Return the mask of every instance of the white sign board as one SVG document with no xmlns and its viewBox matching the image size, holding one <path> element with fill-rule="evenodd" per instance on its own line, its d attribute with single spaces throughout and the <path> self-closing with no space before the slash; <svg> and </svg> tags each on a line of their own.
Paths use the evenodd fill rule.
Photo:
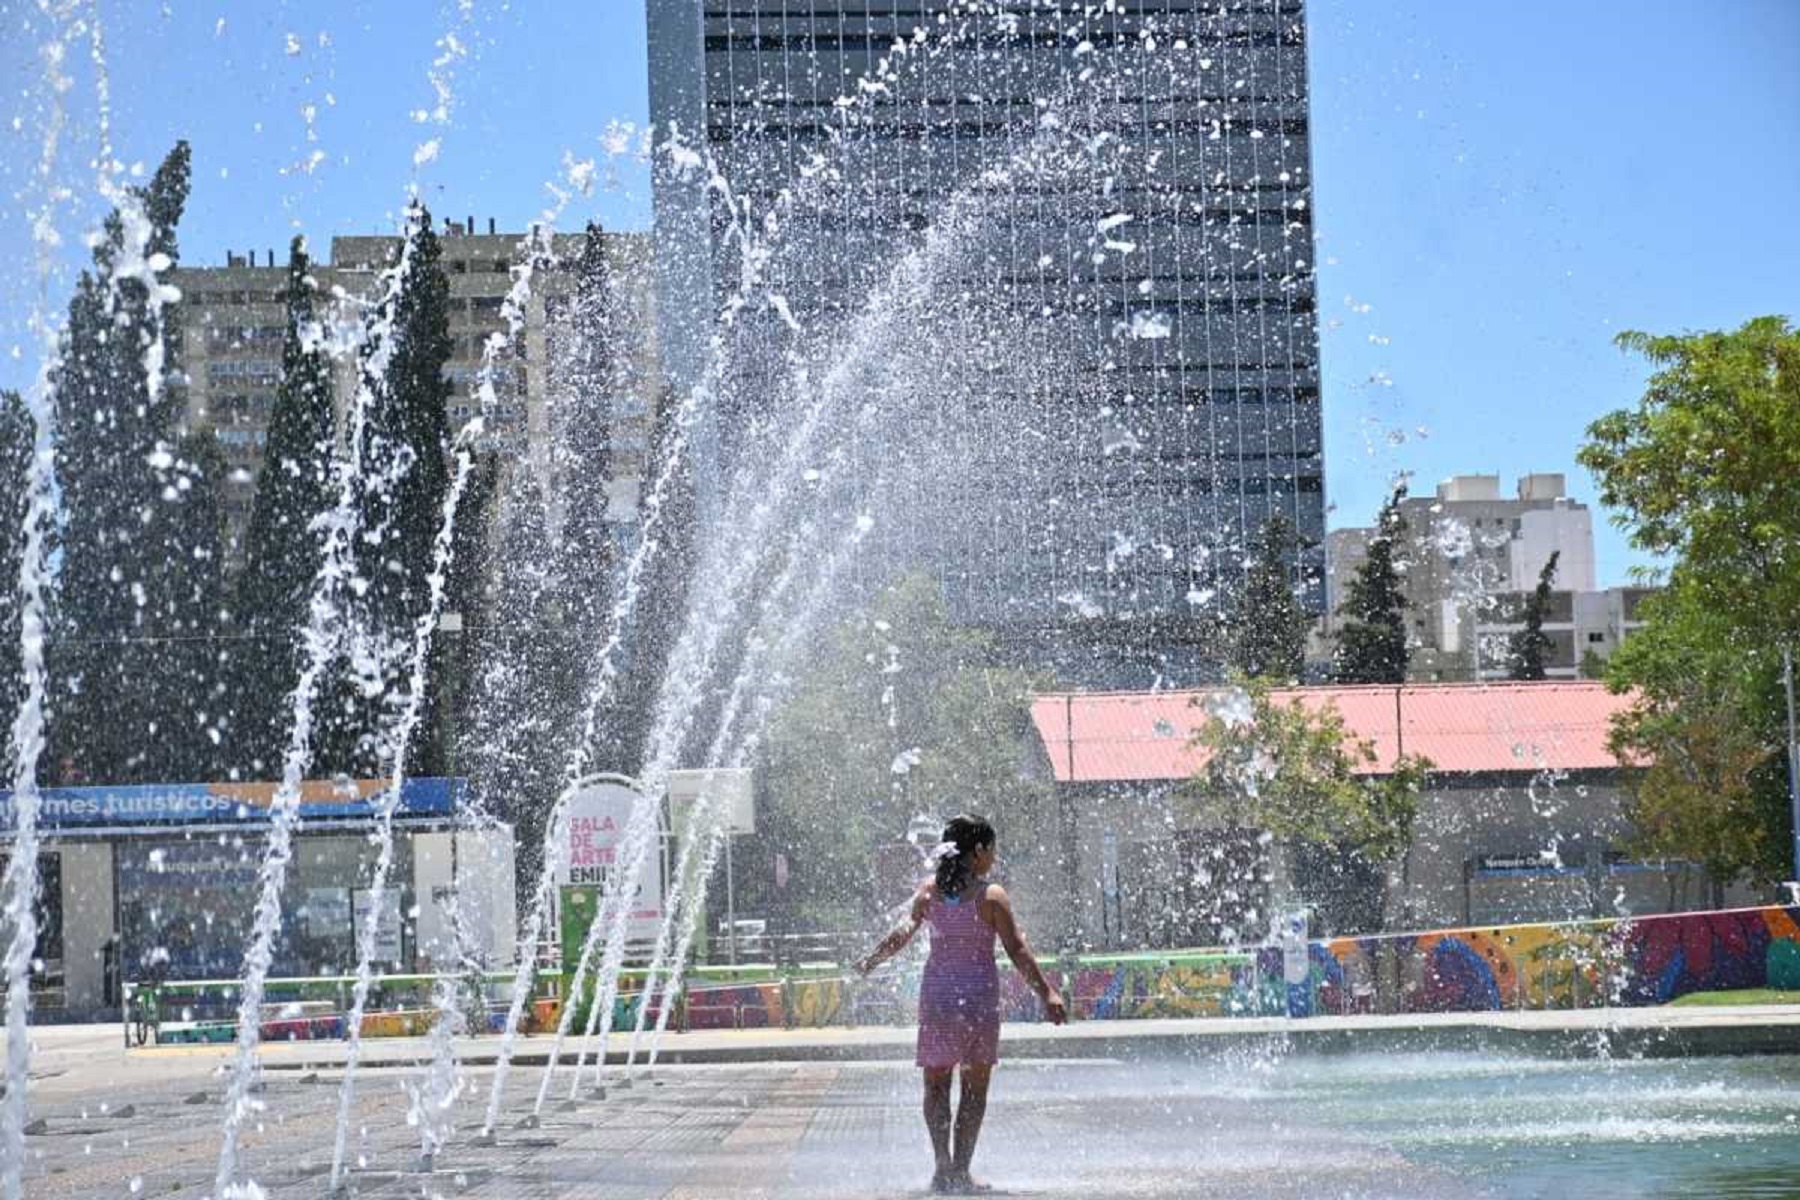
<svg viewBox="0 0 1800 1200">
<path fill-rule="evenodd" d="M 560 885 L 593 886 L 604 894 L 612 884 L 614 872 L 624 868 L 626 830 L 641 793 L 625 782 L 599 779 L 581 785 L 569 796 L 566 853 L 557 879 Z M 664 894 L 661 845 L 656 840 L 650 844 L 628 914 L 627 937 L 633 940 L 656 937 L 664 916 Z"/>
<path fill-rule="evenodd" d="M 669 771 L 668 786 L 673 830 L 680 837 L 687 828 L 690 810 L 704 796 L 711 796 L 714 802 L 712 819 L 725 821 L 725 829 L 732 834 L 749 834 L 755 832 L 752 772 L 747 768 L 707 768 Z"/>
<path fill-rule="evenodd" d="M 402 961 L 402 928 L 399 892 L 390 886 L 383 891 L 381 909 L 375 927 L 372 961 L 382 963 L 398 963 Z M 353 892 L 354 925 L 358 939 L 370 919 L 373 894 L 372 889 L 358 889 Z"/>
<path fill-rule="evenodd" d="M 1290 985 L 1303 985 L 1309 981 L 1311 968 L 1308 949 L 1309 915 L 1305 910 L 1286 913 L 1282 915 L 1278 932 L 1278 943 L 1282 949 L 1284 981 Z"/>
<path fill-rule="evenodd" d="M 307 888 L 301 914 L 306 935 L 313 938 L 326 939 L 341 937 L 344 931 L 351 923 L 350 897 L 346 888 Z"/>
</svg>

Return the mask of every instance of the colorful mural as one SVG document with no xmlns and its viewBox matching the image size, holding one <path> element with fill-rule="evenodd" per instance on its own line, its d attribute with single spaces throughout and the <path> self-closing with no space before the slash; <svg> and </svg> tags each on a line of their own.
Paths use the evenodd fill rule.
<svg viewBox="0 0 1800 1200">
<path fill-rule="evenodd" d="M 1490 1011 L 1500 1009 L 1555 1009 L 1662 1004 L 1691 992 L 1794 986 L 1800 978 L 1800 908 L 1775 907 L 1660 915 L 1629 919 L 1438 931 L 1428 933 L 1341 939 L 1312 943 L 1312 1011 L 1321 1013 Z M 1262 951 L 1264 973 L 1280 965 Z"/>
<path fill-rule="evenodd" d="M 1059 972 L 1072 1019 L 1082 1020 L 1241 1016 L 1258 1010 L 1256 999 L 1257 959 L 1249 953 L 1172 956 L 1166 959 L 1078 960 L 1073 969 Z M 1009 1019 L 1040 1019 L 1038 1000 L 1015 975 L 1008 978 L 1022 1003 L 1009 1014 Z"/>
<path fill-rule="evenodd" d="M 1310 985 L 1296 990 L 1301 1014 L 1398 1013 L 1552 1009 L 1663 1004 L 1687 993 L 1761 987 L 1800 987 L 1800 908 L 1772 907 L 1569 923 L 1524 925 L 1313 941 L 1308 947 Z M 1156 961 L 1087 959 L 1060 973 L 1073 1018 L 1084 1020 L 1277 1014 L 1288 1010 L 1280 948 L 1264 947 L 1246 954 L 1178 955 Z M 1034 1020 L 1040 1017 L 1035 996 L 1009 972 L 1002 996 L 1006 1020 Z"/>
<path fill-rule="evenodd" d="M 1655 1005 L 1695 992 L 1761 987 L 1800 988 L 1800 907 L 1769 907 L 1600 921 L 1508 926 L 1315 941 L 1308 945 L 1310 985 L 1293 990 L 1299 1014 L 1455 1012 Z M 1280 948 L 1264 947 L 1249 951 L 1085 957 L 1047 967 L 1059 980 L 1074 1020 L 1096 1020 L 1271 1015 L 1288 1011 Z M 702 968 L 671 1016 L 674 1030 L 809 1028 L 858 1023 L 907 1024 L 915 1018 L 918 976 L 872 982 L 836 976 L 722 982 Z M 343 1038 L 342 1013 L 310 1012 L 263 1023 L 262 1037 L 269 1041 Z M 369 1013 L 362 1024 L 364 1037 L 419 1035 L 429 1030 L 433 1013 L 421 1006 Z M 1002 967 L 1002 1011 L 1006 1021 L 1040 1021 L 1040 1002 L 1015 972 Z M 229 1042 L 234 1028 L 229 1020 L 200 1020 L 161 1029 L 158 1042 Z M 631 1029 L 635 1022 L 642 977 L 627 975 L 615 1004 L 614 1029 Z M 552 996 L 535 1001 L 529 1019 L 533 1029 L 554 1029 L 561 1003 Z M 504 1021 L 503 1005 L 487 1011 L 487 1030 L 497 1032 Z"/>
<path fill-rule="evenodd" d="M 848 982 L 838 977 L 764 982 L 719 987 L 703 985 L 690 989 L 684 998 L 677 1027 L 695 1030 L 745 1028 L 815 1028 L 848 1023 Z"/>
</svg>

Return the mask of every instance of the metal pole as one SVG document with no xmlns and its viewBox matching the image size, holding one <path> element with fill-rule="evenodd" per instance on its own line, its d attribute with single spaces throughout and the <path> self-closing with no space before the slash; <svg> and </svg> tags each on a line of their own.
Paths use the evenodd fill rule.
<svg viewBox="0 0 1800 1200">
<path fill-rule="evenodd" d="M 1481 682 L 1480 609 L 1481 602 L 1485 595 L 1485 588 L 1477 581 L 1477 596 L 1471 623 L 1471 642 L 1473 662 L 1472 682 L 1477 683 Z"/>
<path fill-rule="evenodd" d="M 1786 706 L 1790 804 L 1793 822 L 1792 847 L 1794 878 L 1789 884 L 1790 902 L 1800 903 L 1800 743 L 1796 737 L 1795 701 L 1793 673 L 1793 650 L 1790 644 L 1783 647 L 1783 678 Z"/>
<path fill-rule="evenodd" d="M 738 961 L 738 931 L 735 904 L 735 889 L 731 834 L 727 832 L 725 840 L 725 852 L 727 883 L 728 955 L 730 965 L 735 966 Z"/>
</svg>

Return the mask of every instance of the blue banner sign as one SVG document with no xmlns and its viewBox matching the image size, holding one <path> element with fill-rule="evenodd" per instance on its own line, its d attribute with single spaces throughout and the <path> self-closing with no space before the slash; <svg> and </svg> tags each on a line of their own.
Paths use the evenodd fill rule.
<svg viewBox="0 0 1800 1200">
<path fill-rule="evenodd" d="M 47 788 L 40 792 L 39 825 L 46 830 L 148 825 L 223 824 L 256 825 L 266 823 L 278 785 L 274 783 L 196 783 Z M 374 818 L 387 780 L 317 780 L 302 784 L 299 811 L 302 820 L 365 820 Z M 466 782 L 463 778 L 411 778 L 402 782 L 396 817 L 448 816 L 457 810 Z M 0 834 L 11 831 L 15 819 L 12 792 L 0 791 Z"/>
</svg>

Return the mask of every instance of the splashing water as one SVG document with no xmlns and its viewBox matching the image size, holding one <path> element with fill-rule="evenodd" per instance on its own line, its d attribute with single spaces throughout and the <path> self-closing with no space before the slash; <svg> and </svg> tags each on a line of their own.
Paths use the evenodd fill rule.
<svg viewBox="0 0 1800 1200">
<path fill-rule="evenodd" d="M 477 416 L 457 436 L 457 470 L 443 508 L 430 579 L 429 603 L 415 630 L 410 690 L 401 726 L 391 734 L 394 758 L 391 780 L 380 810 L 381 850 L 372 887 L 371 911 L 377 911 L 392 856 L 392 818 L 404 776 L 404 754 L 421 711 L 432 632 L 438 621 L 453 555 L 456 514 L 474 463 L 468 446 L 482 431 L 484 417 Z M 519 244 L 520 261 L 500 310 L 507 332 L 494 332 L 484 340 L 475 391 L 484 415 L 499 406 L 493 381 L 503 349 L 523 331 L 535 275 L 556 265 L 553 243 L 555 225 L 572 194 L 552 186 L 556 201 Z M 444 1112 L 463 1091 L 455 1056 L 455 1037 L 438 1034 L 438 1028 L 459 1029 L 466 1025 L 458 989 L 439 980 L 433 989 L 434 1026 L 431 1061 L 425 1069 L 425 1078 L 413 1086 L 422 1139 L 422 1161 L 429 1163 L 447 1134 L 431 1114 Z M 351 1046 L 341 1095 L 332 1170 L 332 1187 L 341 1185 L 353 1093 L 353 1082 L 361 1039 L 360 1021 L 367 999 L 376 922 L 370 921 L 359 938 L 356 990 L 350 1021 Z M 450 917 L 460 932 L 460 899 L 453 899 Z M 569 175 L 579 191 L 580 168 L 572 165 Z"/>
<path fill-rule="evenodd" d="M 693 804 L 680 837 L 681 847 L 673 873 L 674 880 L 643 983 L 625 1061 L 625 1077 L 629 1082 L 659 977 L 666 975 L 657 1022 L 658 1030 L 666 1024 L 666 1010 L 678 996 L 680 964 L 687 958 L 702 910 L 705 886 L 726 833 L 727 821 L 720 790 L 712 786 L 714 779 L 707 777 L 699 800 Z M 710 769 L 722 763 L 753 681 L 759 677 L 771 645 L 760 629 L 773 619 L 795 575 L 796 557 L 792 554 L 763 601 L 758 633 L 752 637 L 743 670 L 739 673 L 719 719 L 719 726 L 704 761 Z M 571 1099 L 575 1095 L 583 1067 L 578 1057 L 571 1086 Z M 603 1053 L 594 1062 L 597 1082 L 604 1070 Z"/>
<path fill-rule="evenodd" d="M 435 541 L 427 602 L 415 625 L 408 694 L 400 719 L 388 734 L 392 764 L 388 784 L 376 807 L 378 855 L 368 889 L 370 914 L 380 914 L 393 858 L 393 819 L 403 790 L 406 751 L 424 706 L 428 657 L 442 607 L 453 551 L 457 512 L 473 467 L 472 442 L 482 431 L 482 418 L 475 417 L 460 431 L 455 444 L 456 470 L 443 501 L 438 532 Z M 373 961 L 381 921 L 373 918 L 362 923 L 357 941 L 357 960 L 351 1008 L 347 1017 L 348 1050 L 341 1087 L 331 1177 L 333 1190 L 341 1184 L 362 1036 L 362 1020 L 375 976 Z"/>
<path fill-rule="evenodd" d="M 408 213 L 400 254 L 385 275 L 380 318 L 370 331 L 372 349 L 351 405 L 350 454 L 339 462 L 337 502 L 321 522 L 325 551 L 309 604 L 307 625 L 303 633 L 304 667 L 292 694 L 292 723 L 283 762 L 281 783 L 271 803 L 268 848 L 259 870 L 259 888 L 238 1013 L 238 1042 L 227 1091 L 214 1195 L 223 1198 L 234 1185 L 239 1134 L 254 1105 L 250 1095 L 259 1040 L 264 983 L 273 960 L 274 937 L 280 921 L 281 900 L 303 782 L 313 754 L 314 705 L 322 679 L 338 648 L 337 631 L 354 572 L 353 542 L 362 533 L 357 497 L 366 483 L 363 456 L 376 381 L 384 378 L 395 347 L 392 313 L 413 261 L 413 250 L 423 210 L 415 205 Z"/>
<path fill-rule="evenodd" d="M 846 361 L 872 361 L 879 328 L 897 320 L 876 297 L 864 310 L 862 352 L 840 355 L 797 418 L 770 479 L 757 479 L 731 499 L 738 518 L 728 513 L 713 526 L 730 532 L 730 546 L 715 555 L 727 578 L 718 590 L 703 589 L 714 601 L 685 624 L 663 681 L 651 737 L 650 766 L 642 778 L 642 798 L 628 823 L 624 868 L 615 876 L 620 895 L 634 893 L 652 842 L 661 784 L 698 709 L 699 666 L 709 660 L 759 562 L 758 543 L 782 509 L 796 481 L 807 475 L 806 463 L 826 416 L 857 392 Z M 710 419 L 713 401 L 730 375 L 722 332 L 731 330 L 759 292 L 784 215 L 831 179 L 823 152 L 814 155 L 800 174 L 799 186 L 781 192 L 763 222 L 752 222 L 748 202 L 740 204 L 729 183 L 708 156 L 687 146 L 672 127 L 659 150 L 675 175 L 704 174 L 706 188 L 719 197 L 728 222 L 727 239 L 739 252 L 737 289 L 724 301 L 703 377 L 680 401 L 678 429 Z M 625 906 L 603 903 L 611 914 L 598 985 L 602 1047 L 611 1027 L 611 1009 L 624 952 Z M 549 820 L 543 866 L 527 923 L 527 948 L 542 932 L 553 872 L 559 862 L 564 800 L 559 798 Z M 490 1135 L 498 1120 L 501 1095 L 530 981 L 517 978 L 483 1131 Z M 653 540 L 651 523 L 660 512 L 661 481 L 646 510 L 645 534 L 629 569 L 619 608 L 627 615 L 636 596 L 635 580 Z M 588 708 L 590 717 L 610 686 L 619 624 L 602 650 Z M 933 229 L 927 254 L 914 253 L 901 260 L 917 277 L 922 259 L 941 263 L 951 240 Z M 1005 172 L 987 172 L 968 191 L 964 203 L 974 208 L 981 192 L 1006 185 Z M 585 770 L 588 736 L 581 738 L 566 777 L 572 782 Z M 591 950 L 586 945 L 569 993 L 582 995 Z M 887 73 L 909 50 L 899 43 L 876 67 Z M 658 480 L 667 481 L 686 437 L 678 438 Z M 555 1071 L 566 1029 L 560 1025 L 547 1070 Z M 922 301 L 928 293 L 914 278 L 914 294 Z M 598 936 L 590 925 L 588 942 Z"/>
<path fill-rule="evenodd" d="M 672 170 L 704 173 L 704 187 L 729 220 L 740 278 L 735 293 L 718 305 L 711 354 L 699 385 L 681 390 L 674 431 L 643 505 L 640 538 L 628 560 L 609 626 L 586 665 L 579 735 L 564 765 L 568 783 L 587 774 L 599 712 L 617 686 L 619 648 L 639 604 L 673 478 L 725 409 L 755 404 L 767 387 L 771 415 L 748 439 L 738 470 L 699 485 L 723 490 L 709 510 L 697 597 L 656 690 L 641 797 L 628 820 L 619 869 L 588 928 L 571 993 L 596 995 L 586 1033 L 598 1033 L 597 1076 L 612 1032 L 630 902 L 656 844 L 663 782 L 681 764 L 692 734 L 709 734 L 702 767 L 742 766 L 788 681 L 780 673 L 835 602 L 851 601 L 868 583 L 845 569 L 865 544 L 917 550 L 933 513 L 908 511 L 909 489 L 936 482 L 945 496 L 963 496 L 962 481 L 931 479 L 941 463 L 899 436 L 908 421 L 917 442 L 966 429 L 950 413 L 986 370 L 997 392 L 1028 372 L 1000 366 L 942 367 L 956 378 L 940 387 L 932 350 L 916 344 L 1002 345 L 1017 331 L 963 290 L 980 260 L 984 209 L 995 195 L 1032 184 L 1086 153 L 1095 161 L 1106 152 L 1063 123 L 1055 104 L 1033 109 L 1038 122 L 1007 157 L 933 212 L 918 246 L 895 254 L 841 336 L 811 327 L 801 293 L 772 268 L 782 253 L 807 253 L 783 242 L 789 217 L 845 178 L 828 147 L 802 165 L 793 188 L 783 190 L 759 214 L 704 151 L 681 144 L 672 128 L 659 152 Z M 361 632 L 337 633 L 356 582 L 351 547 L 368 531 L 358 528 L 357 491 L 392 482 L 361 459 L 373 381 L 383 378 L 393 327 L 371 327 L 370 353 L 347 417 L 351 457 L 336 467 L 336 502 L 322 520 L 325 556 L 310 597 L 290 726 L 247 946 L 215 1196 L 257 1193 L 256 1185 L 237 1177 L 241 1124 L 258 1108 L 250 1092 L 302 781 L 312 761 L 313 707 L 347 635 L 365 666 L 395 651 L 364 643 Z M 724 836 L 723 812 L 711 793 L 691 810 L 625 1060 L 628 1078 L 661 980 L 662 1001 L 648 1052 L 653 1064 L 673 999 L 679 996 L 707 887 Z M 387 787 L 375 806 L 378 850 L 370 886 L 377 911 L 394 866 L 394 818 L 412 726 L 419 720 L 426 656 L 442 603 L 457 502 L 471 464 L 464 438 L 434 546 L 428 612 L 411 632 L 411 687 L 398 720 L 382 731 Z M 32 773 L 42 736 L 42 536 L 54 477 L 50 474 L 48 392 L 33 415 L 38 418 L 31 543 L 20 585 L 27 598 L 26 639 L 38 638 L 34 699 L 21 711 L 17 733 L 36 704 L 37 742 L 20 736 L 15 768 L 20 843 L 6 883 L 9 907 L 29 897 L 35 789 Z M 567 834 L 566 787 L 547 814 L 544 854 L 524 929 L 484 1128 L 492 1132 L 533 980 Z M 423 1160 L 429 1163 L 450 1137 L 449 1110 L 464 1091 L 453 1038 L 462 1027 L 461 993 L 444 977 L 433 986 L 432 1061 L 409 1089 Z M 121 214 L 123 248 L 110 281 L 140 284 L 148 293 L 150 339 L 140 361 L 155 391 L 162 386 L 162 307 L 179 296 L 158 281 L 169 264 L 150 249 L 149 224 L 134 197 L 108 176 L 111 153 L 102 154 L 102 192 Z M 992 9 L 984 0 L 957 0 L 949 32 L 921 31 L 897 40 L 840 105 L 845 130 L 854 130 L 858 107 L 894 96 L 909 60 L 929 53 L 932 40 L 957 37 L 955 20 Z M 342 1184 L 360 1049 L 361 1022 L 377 973 L 373 961 L 376 921 L 357 936 L 349 1052 L 339 1100 L 331 1184 Z M 457 32 L 440 40 L 430 79 L 438 100 L 419 123 L 445 127 L 450 120 L 452 71 L 468 56 Z M 1132 216 L 1121 211 L 1101 219 L 1085 250 L 1095 260 L 1149 257 L 1147 240 L 1124 241 Z M 550 265 L 548 223 L 521 249 L 506 303 L 513 334 L 535 270 Z M 1122 327 L 1096 317 L 1092 336 L 1152 344 L 1139 349 L 1166 353 L 1156 344 L 1172 338 L 1171 318 L 1143 310 Z M 9 1027 L 22 1031 L 29 940 L 20 963 L 27 902 L 8 951 Z M 25 1038 L 8 1042 L 7 1147 L 23 1117 Z M 508 339 L 494 333 L 483 347 L 481 378 L 474 390 L 483 410 L 496 406 L 492 366 Z M 558 1067 L 573 1005 L 566 1005 L 537 1099 L 540 1105 Z M 390 309 L 406 271 L 412 238 L 380 283 Z M 1127 414 L 1107 449 L 1123 459 L 1142 446 Z M 842 545 L 826 545 L 820 531 L 853 519 L 855 532 Z M 592 163 L 570 163 L 569 181 L 580 190 L 594 173 Z M 418 166 L 441 153 L 441 137 L 419 146 Z M 1023 430 L 1016 441 L 1051 441 L 1063 431 Z M 1097 616 L 1110 612 L 1106 596 L 1082 597 Z M 892 786 L 916 760 L 902 748 Z M 578 1089 L 589 1047 L 583 1045 L 570 1085 Z M 89 30 L 102 59 L 98 22 Z"/>
<path fill-rule="evenodd" d="M 0 892 L 11 933 L 5 951 L 6 999 L 6 1088 L 0 1109 L 0 1197 L 22 1199 L 30 1048 L 28 1024 L 30 972 L 37 936 L 34 899 L 38 884 L 38 766 L 45 742 L 45 624 L 48 581 L 47 539 L 54 522 L 55 469 L 52 436 L 56 413 L 51 381 L 58 341 L 46 315 L 54 249 L 59 240 L 56 228 L 57 190 L 53 181 L 67 114 L 65 96 L 71 82 L 63 70 L 64 42 L 54 33 L 41 46 L 45 90 L 51 101 L 35 173 L 43 204 L 33 222 L 38 291 L 31 322 L 43 345 L 43 361 L 28 400 L 33 429 L 28 503 L 17 586 L 21 607 L 21 659 L 26 692 L 12 724 L 12 847 Z"/>
<path fill-rule="evenodd" d="M 796 374 L 802 409 L 773 469 L 748 480 L 734 495 L 720 526 L 726 532 L 712 559 L 699 573 L 704 602 L 685 624 L 662 683 L 651 738 L 650 765 L 640 782 L 643 790 L 629 822 L 620 869 L 599 912 L 607 915 L 604 947 L 595 987 L 598 1040 L 596 1063 L 604 1062 L 625 951 L 628 908 L 619 898 L 634 895 L 653 846 L 661 788 L 698 713 L 705 670 L 766 558 L 776 523 L 785 516 L 796 489 L 813 475 L 819 440 L 832 432 L 832 418 L 863 396 L 856 379 L 860 366 L 890 352 L 898 325 L 937 294 L 943 277 L 958 263 L 964 224 L 987 190 L 1010 181 L 1008 170 L 992 167 L 960 194 L 943 222 L 929 230 L 923 245 L 898 261 L 884 287 L 870 298 L 844 342 L 833 350 L 828 370 L 814 385 L 800 370 Z M 586 934 L 581 963 L 588 961 L 602 923 L 598 915 Z M 1040 151 L 1054 137 L 1048 136 L 1019 152 L 1009 167 Z M 570 993 L 582 995 L 583 973 L 580 964 Z M 546 1070 L 554 1071 L 561 1040 Z"/>
<path fill-rule="evenodd" d="M 408 1121 L 418 1128 L 420 1139 L 420 1164 L 423 1169 L 430 1170 L 437 1155 L 453 1133 L 453 1108 L 464 1091 L 467 1081 L 458 1070 L 454 1042 L 466 1029 L 456 979 L 441 974 L 433 986 L 433 1005 L 436 1016 L 429 1037 L 432 1053 L 423 1078 L 407 1085 L 410 1102 Z M 339 1113 L 340 1139 L 348 1115 Z"/>
<path fill-rule="evenodd" d="M 617 657 L 629 619 L 635 611 L 649 563 L 658 548 L 661 529 L 684 458 L 689 455 L 693 428 L 709 407 L 722 379 L 716 355 L 706 378 L 678 401 L 672 436 L 661 461 L 656 464 L 653 486 L 645 502 L 641 537 L 629 558 L 620 589 L 610 615 L 609 635 L 597 653 L 584 696 L 581 736 L 577 738 L 564 771 L 565 786 L 547 820 L 541 867 L 519 947 L 517 969 L 482 1131 L 488 1137 L 496 1126 L 525 1005 L 534 981 L 536 944 L 543 935 L 567 844 L 567 798 L 572 787 L 586 775 L 599 713 L 611 695 L 617 678 Z M 741 249 L 738 289 L 721 306 L 722 325 L 761 285 L 761 271 L 767 258 L 756 230 L 742 216 L 722 175 L 711 172 L 707 184 L 726 198 L 732 237 Z M 672 134 L 661 149 L 681 171 L 702 169 L 707 161 Z M 546 1072 L 554 1073 L 568 1032 L 569 1006 L 564 1006 Z M 593 950 L 586 945 L 568 994 L 580 995 Z"/>
<path fill-rule="evenodd" d="M 642 537 L 629 560 L 622 585 L 611 613 L 611 632 L 596 656 L 596 664 L 585 691 L 581 735 L 565 769 L 566 784 L 546 824 L 543 861 L 517 951 L 515 974 L 484 1120 L 482 1134 L 490 1136 L 497 1122 L 523 1012 L 535 981 L 537 945 L 545 930 L 555 881 L 562 868 L 567 843 L 568 791 L 585 774 L 589 751 L 603 704 L 610 697 L 617 672 L 616 657 L 626 621 L 634 609 L 670 494 L 687 438 L 687 423 L 699 401 L 696 393 L 682 401 L 682 415 L 646 503 Z"/>
</svg>

